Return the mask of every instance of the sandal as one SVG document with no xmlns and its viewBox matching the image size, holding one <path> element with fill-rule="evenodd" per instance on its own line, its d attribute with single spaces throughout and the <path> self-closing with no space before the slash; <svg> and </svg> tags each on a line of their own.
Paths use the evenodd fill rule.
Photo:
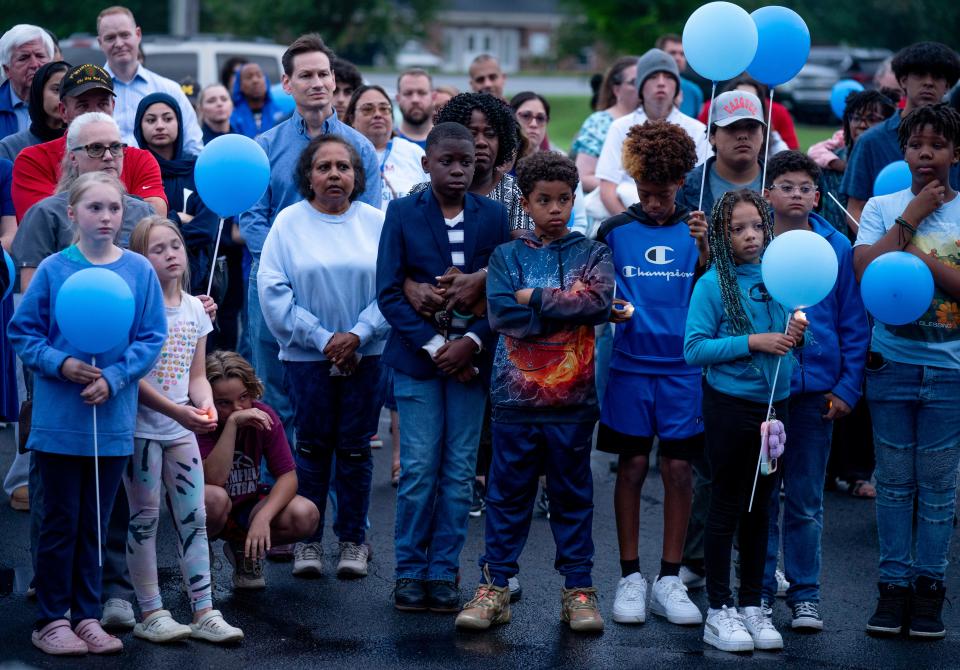
<svg viewBox="0 0 960 670">
<path fill-rule="evenodd" d="M 71 630 L 69 622 L 65 619 L 58 619 L 37 630 L 32 632 L 31 640 L 33 645 L 45 653 L 52 655 L 85 655 L 88 651 L 88 645 Z"/>
<path fill-rule="evenodd" d="M 121 652 L 123 648 L 123 642 L 118 638 L 106 632 L 97 619 L 84 619 L 75 626 L 74 631 L 81 640 L 85 642 L 90 653 L 95 654 L 109 654 Z"/>
<path fill-rule="evenodd" d="M 135 625 L 133 632 L 134 636 L 156 643 L 173 642 L 185 639 L 191 636 L 192 632 L 190 627 L 179 623 L 173 619 L 169 611 L 161 609 L 144 618 L 143 622 Z"/>
<path fill-rule="evenodd" d="M 852 497 L 864 499 L 872 499 L 876 498 L 876 489 L 869 481 L 863 480 L 856 480 L 849 489 L 849 493 Z"/>
</svg>

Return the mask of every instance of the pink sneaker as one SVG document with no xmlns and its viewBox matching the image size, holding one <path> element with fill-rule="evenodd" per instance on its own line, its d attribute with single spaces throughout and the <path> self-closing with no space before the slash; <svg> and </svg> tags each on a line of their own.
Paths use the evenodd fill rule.
<svg viewBox="0 0 960 670">
<path fill-rule="evenodd" d="M 76 634 L 86 645 L 90 653 L 95 654 L 109 654 L 121 652 L 123 648 L 122 640 L 106 632 L 101 626 L 100 622 L 96 619 L 86 619 L 78 623 L 74 630 Z"/>
<path fill-rule="evenodd" d="M 31 637 L 33 645 L 45 653 L 52 655 L 85 655 L 88 651 L 88 645 L 71 630 L 69 622 L 65 619 L 59 619 L 48 624 L 41 629 L 33 632 Z"/>
</svg>

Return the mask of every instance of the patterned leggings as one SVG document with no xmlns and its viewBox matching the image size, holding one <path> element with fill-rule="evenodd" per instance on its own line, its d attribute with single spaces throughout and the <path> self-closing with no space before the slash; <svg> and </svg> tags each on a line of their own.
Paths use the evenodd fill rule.
<svg viewBox="0 0 960 670">
<path fill-rule="evenodd" d="M 205 509 L 203 468 L 195 436 L 191 434 L 169 441 L 135 438 L 135 451 L 124 475 L 124 482 L 129 500 L 130 514 L 127 543 L 127 558 L 130 574 L 141 610 L 146 611 L 160 609 L 162 605 L 157 572 L 156 538 L 158 526 L 162 483 L 165 488 L 177 534 L 181 572 L 186 581 L 194 612 L 212 606 L 211 584 Z"/>
</svg>

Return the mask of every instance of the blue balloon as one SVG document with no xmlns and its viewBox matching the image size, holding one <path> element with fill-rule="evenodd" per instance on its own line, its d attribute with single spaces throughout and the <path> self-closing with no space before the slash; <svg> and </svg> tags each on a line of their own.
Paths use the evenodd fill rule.
<svg viewBox="0 0 960 670">
<path fill-rule="evenodd" d="M 14 287 L 16 276 L 16 272 L 13 260 L 9 253 L 5 249 L 2 250 L 9 282 L 6 289 L 3 294 L 3 299 L 6 299 L 12 292 Z"/>
<path fill-rule="evenodd" d="M 295 108 L 295 102 L 292 96 L 284 90 L 282 84 L 272 84 L 270 88 L 271 97 L 273 100 L 282 111 L 287 114 L 292 114 Z"/>
<path fill-rule="evenodd" d="M 686 22 L 682 36 L 685 54 L 689 64 L 698 74 L 714 82 L 730 79 L 742 73 L 753 60 L 757 50 L 758 40 L 757 25 L 748 13 L 740 7 L 729 2 L 718 1 L 705 4 L 693 12 Z"/>
<path fill-rule="evenodd" d="M 216 138 L 204 147 L 197 160 L 195 170 L 195 181 L 198 192 L 205 205 L 224 218 L 236 215 L 247 210 L 257 202 L 266 190 L 270 176 L 270 164 L 265 152 L 254 140 L 240 134 L 228 134 Z"/>
<path fill-rule="evenodd" d="M 851 79 L 845 79 L 837 82 L 832 88 L 830 98 L 830 106 L 837 119 L 842 119 L 846 106 L 846 100 L 850 93 L 859 92 L 864 90 L 863 85 L 856 81 Z"/>
<path fill-rule="evenodd" d="M 747 69 L 749 74 L 757 80 L 772 87 L 785 83 L 795 77 L 807 61 L 811 44 L 810 32 L 802 17 L 791 9 L 779 6 L 766 6 L 754 11 L 751 15 L 758 29 L 758 45 L 755 57 Z"/>
<path fill-rule="evenodd" d="M 135 313 L 134 296 L 128 283 L 116 273 L 104 268 L 86 268 L 70 276 L 59 289 L 56 299 L 55 312 L 56 323 L 66 339 L 82 353 L 97 354 L 113 349 L 128 340 Z"/>
<path fill-rule="evenodd" d="M 836 253 L 826 239 L 811 231 L 797 230 L 780 234 L 769 245 L 762 256 L 761 274 L 767 290 L 775 300 L 791 310 L 806 308 L 817 304 L 829 294 L 836 282 L 838 271 L 838 261 Z"/>
<path fill-rule="evenodd" d="M 874 182 L 873 195 L 876 196 L 894 193 L 910 188 L 912 184 L 912 177 L 908 164 L 903 160 L 899 160 L 885 166 L 877 175 Z"/>
<path fill-rule="evenodd" d="M 931 308 L 934 291 L 934 281 L 930 270 L 921 259 L 907 252 L 896 251 L 886 253 L 873 260 L 867 267 L 863 274 L 860 285 L 863 302 L 867 309 L 877 320 L 889 325 L 903 325 L 917 320 Z"/>
</svg>

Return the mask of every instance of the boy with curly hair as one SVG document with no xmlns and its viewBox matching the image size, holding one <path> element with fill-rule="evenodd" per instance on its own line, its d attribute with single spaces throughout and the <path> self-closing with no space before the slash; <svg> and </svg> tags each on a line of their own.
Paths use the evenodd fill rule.
<svg viewBox="0 0 960 670">
<path fill-rule="evenodd" d="M 645 622 L 647 582 L 641 572 L 638 555 L 640 501 L 654 439 L 659 438 L 660 471 L 665 490 L 663 550 L 659 573 L 652 587 L 651 611 L 678 625 L 701 624 L 702 614 L 689 598 L 679 574 L 692 497 L 692 460 L 703 455 L 700 369 L 684 362 L 683 342 L 687 313 L 695 282 L 709 259 L 705 213 L 689 210 L 674 199 L 697 160 L 695 144 L 683 129 L 668 122 L 652 122 L 630 128 L 623 150 L 623 167 L 635 181 L 641 201 L 601 224 L 597 239 L 611 247 L 617 278 L 618 307 L 611 318 L 616 325 L 607 391 L 603 401 L 597 444 L 598 450 L 619 455 L 614 501 L 622 574 L 614 597 L 613 620 L 620 623 Z"/>
<path fill-rule="evenodd" d="M 492 459 L 488 480 L 484 554 L 480 560 L 483 577 L 474 597 L 456 619 L 457 627 L 478 630 L 510 621 L 509 579 L 518 573 L 518 559 L 528 536 L 540 473 L 545 470 L 551 509 L 549 520 L 557 546 L 555 566 L 564 577 L 561 617 L 574 631 L 602 631 L 603 625 L 591 576 L 594 548 L 592 540 L 593 492 L 590 463 L 592 436 L 598 414 L 594 369 L 594 326 L 608 321 L 613 296 L 614 278 L 609 248 L 567 228 L 578 180 L 575 164 L 563 155 L 543 151 L 520 161 L 517 172 L 523 207 L 534 221 L 535 229 L 496 249 L 489 259 L 487 284 L 488 316 L 491 328 L 500 334 L 495 353 L 491 383 L 492 423 Z"/>
</svg>

